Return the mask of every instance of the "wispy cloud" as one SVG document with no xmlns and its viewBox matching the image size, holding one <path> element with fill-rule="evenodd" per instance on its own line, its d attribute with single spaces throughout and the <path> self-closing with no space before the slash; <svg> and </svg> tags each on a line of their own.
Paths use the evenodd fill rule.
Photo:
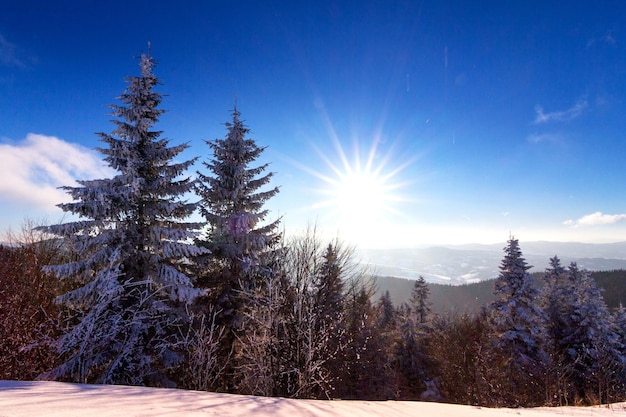
<svg viewBox="0 0 626 417">
<path fill-rule="evenodd" d="M 535 108 L 536 116 L 533 124 L 541 124 L 551 122 L 564 122 L 572 120 L 580 116 L 588 107 L 588 103 L 586 99 L 577 102 L 570 108 L 566 110 L 550 112 L 546 113 L 541 106 L 537 105 Z"/>
<path fill-rule="evenodd" d="M 599 211 L 594 213 L 586 215 L 576 220 L 567 220 L 563 223 L 566 225 L 575 227 L 582 226 L 586 226 L 603 225 L 612 224 L 626 220 L 626 214 L 604 214 Z"/>
<path fill-rule="evenodd" d="M 612 45 L 616 44 L 616 38 L 612 35 L 614 34 L 607 33 L 602 39 L 605 43 L 612 44 Z"/>
<path fill-rule="evenodd" d="M 534 144 L 545 142 L 557 143 L 563 141 L 563 136 L 559 133 L 547 133 L 539 134 L 535 133 L 528 136 L 527 141 Z"/>
<path fill-rule="evenodd" d="M 594 37 L 590 39 L 587 43 L 587 48 L 591 48 L 594 44 L 599 43 L 603 43 L 611 45 L 615 45 L 617 42 L 615 36 L 611 33 L 610 32 L 600 37 Z"/>
<path fill-rule="evenodd" d="M 55 137 L 36 134 L 28 134 L 24 140 L 15 144 L 0 144 L 0 201 L 10 202 L 12 205 L 25 207 L 33 205 L 44 210 L 52 210 L 56 204 L 69 201 L 70 197 L 57 187 L 77 185 L 75 179 L 88 179 L 108 177 L 114 172 L 104 164 L 96 153 L 82 146 L 70 143 Z"/>
<path fill-rule="evenodd" d="M 18 58 L 17 53 L 17 46 L 11 43 L 0 33 L 0 65 L 4 66 L 13 67 L 24 67 L 26 66 L 24 62 Z"/>
</svg>

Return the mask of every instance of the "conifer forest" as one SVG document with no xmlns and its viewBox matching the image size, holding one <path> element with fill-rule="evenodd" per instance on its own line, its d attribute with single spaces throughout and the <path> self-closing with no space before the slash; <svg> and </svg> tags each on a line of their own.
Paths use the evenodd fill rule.
<svg viewBox="0 0 626 417">
<path fill-rule="evenodd" d="M 494 301 L 472 314 L 434 313 L 429 300 L 429 288 L 423 277 L 415 281 L 409 301 L 395 306 L 387 292 L 376 298 L 376 276 L 356 262 L 354 249 L 338 240 L 324 241 L 312 225 L 304 235 L 285 237 L 280 222 L 264 205 L 280 192 L 268 165 L 257 162 L 264 149 L 253 137 L 236 105 L 232 107 L 223 138 L 206 141 L 204 160 L 180 160 L 180 154 L 190 145 L 165 139 L 158 126 L 162 100 L 153 57 L 144 53 L 139 59 L 139 75 L 129 77 L 117 104 L 111 105 L 112 130 L 100 133 L 102 159 L 117 173 L 110 178 L 80 180 L 78 186 L 63 187 L 73 200 L 59 205 L 69 221 L 51 225 L 26 223 L 0 251 L 0 379 L 51 380 L 95 384 L 124 384 L 311 399 L 423 400 L 485 406 L 521 406 L 599 404 L 626 400 L 626 308 L 609 309 L 589 271 L 572 264 L 564 266 L 556 255 L 542 275 L 540 291 L 531 275 L 518 240 L 509 237 L 493 289 Z M 196 212 L 203 221 L 188 220 Z"/>
</svg>

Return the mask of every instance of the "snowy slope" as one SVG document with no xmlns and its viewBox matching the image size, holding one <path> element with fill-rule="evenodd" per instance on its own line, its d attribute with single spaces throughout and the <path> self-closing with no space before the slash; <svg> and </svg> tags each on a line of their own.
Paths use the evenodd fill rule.
<svg viewBox="0 0 626 417">
<path fill-rule="evenodd" d="M 490 417 L 503 416 L 539 417 L 558 416 L 614 417 L 626 415 L 626 402 L 609 406 L 519 409 L 490 409 L 477 407 L 431 403 L 399 401 L 322 401 L 269 398 L 166 389 L 103 385 L 83 385 L 54 382 L 30 382 L 0 381 L 0 417 L 54 416 L 63 417 L 94 416 L 103 417 L 155 416 L 162 417 L 219 416 L 228 417 L 260 417 L 264 416 L 289 417 L 343 416 L 347 417 L 384 416 Z"/>
</svg>

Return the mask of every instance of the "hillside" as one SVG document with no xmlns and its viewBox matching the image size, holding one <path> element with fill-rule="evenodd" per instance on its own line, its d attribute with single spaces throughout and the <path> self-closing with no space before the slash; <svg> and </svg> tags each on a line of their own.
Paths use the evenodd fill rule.
<svg viewBox="0 0 626 417">
<path fill-rule="evenodd" d="M 474 313 L 479 311 L 481 307 L 486 305 L 494 299 L 492 292 L 494 278 L 470 284 L 460 285 L 447 285 L 435 283 L 428 283 L 433 310 L 438 313 L 453 311 L 461 313 Z M 613 309 L 618 307 L 620 303 L 626 305 L 626 269 L 609 271 L 593 271 L 592 276 L 596 281 L 598 287 L 602 289 L 604 298 L 609 308 Z M 394 305 L 398 306 L 409 299 L 414 280 L 387 276 L 378 276 L 377 281 L 378 290 L 375 296 L 376 301 L 385 291 L 389 291 Z M 532 274 L 538 289 L 543 286 L 542 273 L 536 272 Z"/>
</svg>

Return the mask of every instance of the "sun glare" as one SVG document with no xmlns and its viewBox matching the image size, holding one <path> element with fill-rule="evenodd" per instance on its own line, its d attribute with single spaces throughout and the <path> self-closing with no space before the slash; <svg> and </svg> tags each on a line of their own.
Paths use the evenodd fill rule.
<svg viewBox="0 0 626 417">
<path fill-rule="evenodd" d="M 357 170 L 341 173 L 329 184 L 330 204 L 336 212 L 343 223 L 359 225 L 383 220 L 386 213 L 393 209 L 390 205 L 391 193 L 385 181 L 374 172 Z"/>
<path fill-rule="evenodd" d="M 316 144 L 325 143 L 317 138 L 311 141 L 312 146 L 323 162 L 321 166 L 313 160 L 309 160 L 305 163 L 291 159 L 293 164 L 316 178 L 316 183 L 311 184 L 313 200 L 303 204 L 302 209 L 308 213 L 309 219 L 314 218 L 325 232 L 360 247 L 382 245 L 397 238 L 398 231 L 406 229 L 405 225 L 411 221 L 402 208 L 403 203 L 416 201 L 415 196 L 407 197 L 407 188 L 414 180 L 407 181 L 401 173 L 421 156 L 416 154 L 407 159 L 398 160 L 394 152 L 396 142 L 389 142 L 382 134 L 382 124 L 368 135 L 357 134 L 363 130 L 355 126 L 350 142 L 352 147 L 345 147 L 346 139 L 340 139 L 321 100 L 316 100 L 315 104 L 326 129 L 332 148 L 323 150 Z"/>
<path fill-rule="evenodd" d="M 377 150 L 377 141 L 373 141 L 366 158 L 362 158 L 357 145 L 354 149 L 350 159 L 339 143 L 335 142 L 337 155 L 329 155 L 317 150 L 329 169 L 329 174 L 323 174 L 307 169 L 323 182 L 316 188 L 321 198 L 313 207 L 321 215 L 320 219 L 324 226 L 335 227 L 339 237 L 360 245 L 365 245 L 380 242 L 391 225 L 400 222 L 403 215 L 398 206 L 403 201 L 407 200 L 401 193 L 401 189 L 404 185 L 399 180 L 398 175 L 410 162 L 396 166 L 394 170 L 386 169 L 391 156 L 380 157 Z"/>
</svg>

